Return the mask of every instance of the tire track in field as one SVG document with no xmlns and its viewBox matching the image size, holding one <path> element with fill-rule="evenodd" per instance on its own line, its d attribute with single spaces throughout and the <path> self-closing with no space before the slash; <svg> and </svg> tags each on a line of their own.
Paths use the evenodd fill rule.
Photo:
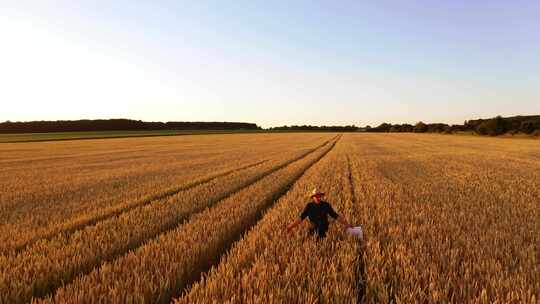
<svg viewBox="0 0 540 304">
<path fill-rule="evenodd" d="M 357 289 L 357 303 L 365 303 L 365 281 L 366 277 L 365 266 L 363 258 L 363 247 L 364 246 L 360 246 L 358 250 L 358 263 L 355 268 L 355 279 L 358 284 L 356 287 Z M 348 178 L 349 186 L 351 194 L 351 198 L 353 202 L 353 206 L 360 203 L 357 199 L 352 167 L 350 157 L 351 156 L 347 155 L 348 173 Z M 362 245 L 364 241 L 362 239 Z"/>
<path fill-rule="evenodd" d="M 7 298 L 7 302 L 21 303 L 30 301 L 32 297 L 44 297 L 54 292 L 63 285 L 70 283 L 80 275 L 85 275 L 106 262 L 111 261 L 137 248 L 188 221 L 190 217 L 206 209 L 257 182 L 275 172 L 306 157 L 331 143 L 337 141 L 337 136 L 301 154 L 240 183 L 229 190 L 215 195 L 209 202 L 193 207 L 189 207 L 184 213 L 176 214 L 172 218 L 162 219 L 154 226 L 153 230 L 132 230 L 118 217 L 99 222 L 94 226 L 87 226 L 78 233 L 77 237 L 60 235 L 48 241 L 40 242 L 31 247 L 27 247 L 25 252 L 11 258 L 10 265 L 6 262 L 1 274 L 8 280 L 0 285 L 0 291 L 7 288 L 8 294 L 2 296 L 0 293 L 0 303 Z M 33 264 L 40 262 L 42 257 L 46 257 L 48 273 L 35 273 L 29 277 L 28 271 L 33 271 Z M 10 275 L 10 267 L 18 267 L 19 263 L 24 263 L 27 270 L 22 269 L 17 273 Z M 107 232 L 111 227 L 115 229 L 118 236 L 124 239 L 111 239 Z M 133 210 L 142 210 L 138 216 L 144 218 L 151 213 L 151 209 L 144 211 L 141 207 Z M 84 251 L 82 256 L 78 254 L 78 248 L 84 248 L 88 241 L 92 241 L 88 249 Z M 70 246 L 68 251 L 66 254 L 66 246 Z M 124 226 L 114 226 L 120 223 Z M 106 247 L 95 248 L 99 245 Z M 118 246 L 118 240 L 122 240 Z"/>
<path fill-rule="evenodd" d="M 97 210 L 91 214 L 80 217 L 75 219 L 71 222 L 58 225 L 51 227 L 51 230 L 43 233 L 39 233 L 37 236 L 22 242 L 16 246 L 13 250 L 15 254 L 19 253 L 40 240 L 49 240 L 60 234 L 64 234 L 69 235 L 88 226 L 94 225 L 101 221 L 105 220 L 129 211 L 138 207 L 147 205 L 159 200 L 165 199 L 181 192 L 212 181 L 218 178 L 225 177 L 234 173 L 254 167 L 269 161 L 269 159 L 253 163 L 233 169 L 218 173 L 168 190 L 157 194 L 151 195 L 143 199 L 117 205 L 107 208 Z"/>
<path fill-rule="evenodd" d="M 317 163 L 333 149 L 341 137 L 337 136 L 332 139 L 322 146 L 324 150 L 296 168 L 282 184 L 278 184 L 275 188 L 264 194 L 262 199 L 245 209 L 241 217 L 232 219 L 228 226 L 221 228 L 228 232 L 221 238 L 205 238 L 206 249 L 194 255 L 184 252 L 188 256 L 194 257 L 195 260 L 179 261 L 175 259 L 176 263 L 183 264 L 182 269 L 193 265 L 195 270 L 183 276 L 182 283 L 168 281 L 162 278 L 160 282 L 165 280 L 171 284 L 164 287 L 168 290 L 160 294 L 159 298 L 145 297 L 146 300 L 157 301 L 164 303 L 179 295 L 184 289 L 200 279 L 203 274 L 219 263 L 223 255 L 241 238 L 244 233 L 257 224 L 264 215 L 265 211 L 269 208 L 281 197 L 304 175 L 307 170 Z M 252 187 L 258 187 L 263 189 L 272 184 L 275 178 L 287 176 L 287 174 L 281 176 L 276 169 L 277 176 L 268 175 L 260 179 L 261 183 L 253 183 L 219 202 L 214 206 L 195 216 L 177 229 L 169 234 L 165 234 L 155 237 L 156 242 L 150 242 L 140 250 L 134 251 L 129 255 L 125 255 L 118 260 L 106 265 L 106 272 L 117 273 L 109 280 L 101 278 L 96 282 L 89 285 L 99 288 L 104 286 L 107 291 L 118 288 L 114 283 L 129 283 L 129 278 L 133 277 L 140 267 L 153 272 L 151 276 L 155 280 L 169 271 L 147 265 L 157 259 L 159 266 L 171 257 L 169 251 L 174 251 L 178 243 L 183 243 L 182 237 L 191 238 L 191 230 L 205 227 L 208 221 L 213 222 L 214 217 L 222 217 L 223 209 L 237 208 L 237 199 L 247 199 Z M 72 291 L 88 291 L 79 286 L 101 272 L 101 269 L 95 269 L 90 276 L 82 277 L 76 281 L 67 282 L 66 287 L 61 290 L 61 294 L 65 295 L 67 287 Z M 118 269 L 127 269 L 123 266 L 124 262 L 133 265 L 135 269 L 130 268 L 128 272 L 123 272 Z M 292 163 L 282 167 L 283 170 L 290 170 L 286 167 L 296 165 Z M 138 256 L 144 260 L 134 262 L 132 259 Z M 143 252 L 154 250 L 152 254 L 146 256 Z M 139 281 L 147 287 L 151 283 Z M 176 252 L 184 253 L 183 249 L 177 249 Z M 299 160 L 309 156 L 310 152 Z M 156 249 L 164 254 L 157 254 Z M 166 249 L 172 244 L 173 248 Z M 81 295 L 83 299 L 87 295 Z M 60 299 L 55 301 L 64 302 Z"/>
</svg>

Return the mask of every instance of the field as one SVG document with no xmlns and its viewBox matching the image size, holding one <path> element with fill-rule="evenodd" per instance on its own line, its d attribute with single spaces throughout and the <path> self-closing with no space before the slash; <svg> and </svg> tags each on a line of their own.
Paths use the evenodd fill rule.
<svg viewBox="0 0 540 304">
<path fill-rule="evenodd" d="M 0 303 L 365 303 L 539 303 L 540 298 L 540 144 L 536 140 L 414 134 L 261 133 L 102 139 L 0 144 Z M 318 242 L 307 235 L 307 223 L 288 235 L 283 228 L 298 217 L 313 187 L 324 189 L 327 199 L 348 222 L 362 226 L 366 236 L 363 242 L 346 235 L 340 226 L 332 224 L 327 239 Z"/>
<path fill-rule="evenodd" d="M 8 133 L 0 134 L 0 143 L 34 142 L 53 141 L 75 140 L 92 139 L 118 138 L 133 137 L 173 136 L 184 135 L 218 134 L 250 133 L 254 133 L 259 131 L 243 130 L 151 130 L 147 131 L 90 131 L 68 132 L 31 133 Z"/>
</svg>

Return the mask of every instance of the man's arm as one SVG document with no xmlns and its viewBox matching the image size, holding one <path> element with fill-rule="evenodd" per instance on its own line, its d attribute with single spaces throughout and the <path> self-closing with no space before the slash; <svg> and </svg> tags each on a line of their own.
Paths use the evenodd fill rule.
<svg viewBox="0 0 540 304">
<path fill-rule="evenodd" d="M 296 220 L 287 226 L 286 230 L 288 231 L 286 232 L 289 232 L 296 227 L 301 224 L 302 220 L 303 219 L 298 219 Z"/>
<path fill-rule="evenodd" d="M 308 216 L 310 208 L 309 209 L 310 204 L 306 205 L 300 216 L 301 217 L 290 224 L 286 227 L 286 231 L 289 232 L 296 227 L 301 224 L 304 219 Z"/>
</svg>

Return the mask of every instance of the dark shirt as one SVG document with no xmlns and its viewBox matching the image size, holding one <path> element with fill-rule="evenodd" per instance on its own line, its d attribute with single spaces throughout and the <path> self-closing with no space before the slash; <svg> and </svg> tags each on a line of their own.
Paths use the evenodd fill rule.
<svg viewBox="0 0 540 304">
<path fill-rule="evenodd" d="M 304 209 L 300 217 L 303 221 L 307 216 L 311 223 L 313 228 L 310 232 L 318 234 L 320 237 L 324 237 L 328 228 L 328 215 L 335 219 L 339 216 L 334 210 L 328 202 L 322 201 L 318 203 L 313 202 L 309 202 Z"/>
</svg>

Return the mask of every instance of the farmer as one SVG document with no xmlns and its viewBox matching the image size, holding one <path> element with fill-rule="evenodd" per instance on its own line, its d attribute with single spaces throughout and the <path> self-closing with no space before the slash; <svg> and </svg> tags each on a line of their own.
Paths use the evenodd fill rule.
<svg viewBox="0 0 540 304">
<path fill-rule="evenodd" d="M 305 207 L 299 218 L 286 227 L 287 232 L 289 232 L 297 226 L 307 217 L 308 217 L 311 223 L 311 226 L 309 231 L 311 235 L 316 235 L 320 239 L 325 238 L 329 226 L 328 219 L 329 215 L 336 220 L 346 228 L 351 228 L 352 226 L 347 223 L 345 219 L 337 214 L 329 203 L 321 199 L 326 195 L 315 187 L 310 196 L 311 200 Z"/>
</svg>

